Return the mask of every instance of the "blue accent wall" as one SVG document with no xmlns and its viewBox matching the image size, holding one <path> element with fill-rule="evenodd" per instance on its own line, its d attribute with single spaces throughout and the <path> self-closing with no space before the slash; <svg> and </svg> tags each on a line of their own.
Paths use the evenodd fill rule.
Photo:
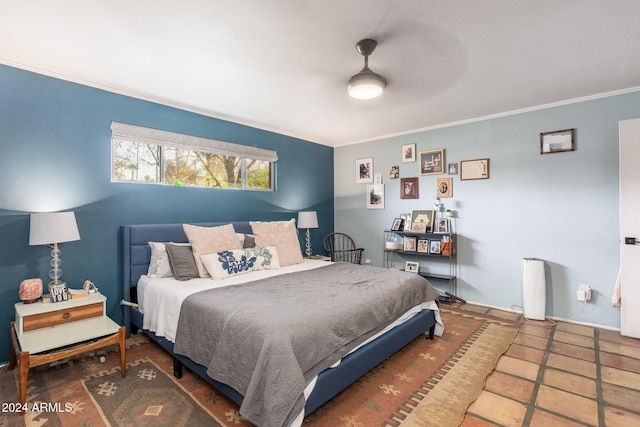
<svg viewBox="0 0 640 427">
<path fill-rule="evenodd" d="M 29 214 L 35 212 L 74 210 L 82 240 L 62 244 L 63 279 L 71 288 L 80 288 L 85 279 L 91 279 L 108 299 L 108 315 L 116 321 L 121 321 L 120 258 L 118 243 L 118 229 L 123 224 L 146 223 L 194 222 L 234 220 L 281 220 L 296 218 L 299 210 L 317 210 L 320 228 L 312 231 L 313 253 L 322 253 L 322 236 L 333 231 L 334 189 L 333 148 L 286 136 L 149 102 L 5 66 L 0 64 L 0 323 L 7 332 L 14 317 L 14 305 L 18 300 L 18 285 L 23 279 L 39 277 L 48 284 L 49 249 L 43 246 L 29 246 Z M 277 188 L 275 192 L 229 190 L 116 183 L 111 182 L 110 124 L 115 121 L 263 148 L 278 151 Z M 8 339 L 0 341 L 0 361 L 9 360 Z M 304 232 L 300 237 L 303 248 Z"/>
</svg>

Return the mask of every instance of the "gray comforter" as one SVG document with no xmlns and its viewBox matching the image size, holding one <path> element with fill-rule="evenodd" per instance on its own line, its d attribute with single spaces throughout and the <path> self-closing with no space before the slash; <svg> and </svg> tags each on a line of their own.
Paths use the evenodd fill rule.
<svg viewBox="0 0 640 427">
<path fill-rule="evenodd" d="M 373 267 L 364 267 L 342 262 L 312 270 L 293 273 L 239 285 L 199 292 L 188 297 L 182 304 L 175 343 L 175 352 L 189 357 L 196 362 L 208 367 L 207 374 L 212 378 L 232 387 L 245 396 L 239 412 L 248 420 L 261 427 L 279 427 L 289 425 L 304 408 L 303 390 L 310 380 L 343 357 L 353 348 L 381 330 L 413 306 L 438 299 L 438 292 L 423 278 L 416 274 Z"/>
</svg>

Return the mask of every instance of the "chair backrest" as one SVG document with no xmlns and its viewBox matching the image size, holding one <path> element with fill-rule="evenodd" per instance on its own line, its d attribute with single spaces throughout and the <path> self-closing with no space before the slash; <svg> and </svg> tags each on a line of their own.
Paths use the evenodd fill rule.
<svg viewBox="0 0 640 427">
<path fill-rule="evenodd" d="M 349 235 L 339 232 L 334 232 L 325 236 L 323 240 L 323 245 L 327 256 L 329 256 L 333 262 L 348 262 L 357 264 L 361 264 L 363 248 L 356 248 L 355 242 L 353 240 Z"/>
</svg>

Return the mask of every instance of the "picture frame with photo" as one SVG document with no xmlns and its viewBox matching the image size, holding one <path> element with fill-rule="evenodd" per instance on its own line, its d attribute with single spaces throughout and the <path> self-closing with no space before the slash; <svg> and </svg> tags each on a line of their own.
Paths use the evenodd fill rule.
<svg viewBox="0 0 640 427">
<path fill-rule="evenodd" d="M 371 157 L 369 158 L 365 158 L 356 160 L 356 183 L 368 183 L 373 182 L 373 158 Z"/>
<path fill-rule="evenodd" d="M 415 273 L 419 273 L 419 264 L 418 262 L 406 261 L 405 264 L 405 271 Z"/>
<path fill-rule="evenodd" d="M 449 198 L 453 196 L 452 191 L 452 178 L 438 178 L 436 181 L 436 198 Z"/>
<path fill-rule="evenodd" d="M 418 239 L 417 242 L 417 252 L 422 253 L 429 253 L 429 240 L 427 239 Z"/>
<path fill-rule="evenodd" d="M 460 180 L 472 180 L 489 179 L 489 158 L 483 158 L 485 159 L 466 160 L 460 162 Z"/>
<path fill-rule="evenodd" d="M 448 218 L 438 218 L 436 221 L 434 231 L 436 233 L 449 233 L 450 227 L 450 223 Z"/>
<path fill-rule="evenodd" d="M 393 231 L 402 231 L 404 226 L 404 220 L 401 218 L 395 218 L 392 224 L 391 229 Z"/>
<path fill-rule="evenodd" d="M 449 175 L 457 175 L 458 173 L 458 163 L 449 163 L 447 169 Z"/>
<path fill-rule="evenodd" d="M 401 178 L 400 187 L 401 185 L 400 194 L 401 199 L 419 199 L 419 182 L 417 177 L 412 177 L 410 178 Z"/>
<path fill-rule="evenodd" d="M 408 162 L 414 162 L 416 159 L 416 145 L 417 144 L 413 143 L 412 144 L 408 144 L 402 145 L 402 151 L 401 155 L 403 163 Z"/>
<path fill-rule="evenodd" d="M 413 236 L 405 236 L 403 244 L 403 251 L 408 252 L 416 252 L 417 247 L 416 249 L 417 238 Z"/>
<path fill-rule="evenodd" d="M 417 210 L 411 210 L 411 232 L 427 233 L 433 231 L 433 222 L 435 215 L 435 209 L 421 209 Z"/>
<path fill-rule="evenodd" d="M 429 247 L 429 252 L 430 254 L 439 255 L 441 254 L 441 241 L 439 240 L 430 240 Z"/>
<path fill-rule="evenodd" d="M 436 174 L 440 174 L 444 173 L 444 169 L 445 165 L 444 160 L 444 149 L 435 149 L 437 150 L 424 151 L 420 153 L 420 174 L 423 175 Z"/>
<path fill-rule="evenodd" d="M 384 184 L 371 184 L 367 186 L 366 203 L 366 209 L 384 209 L 385 205 L 384 196 Z"/>
<path fill-rule="evenodd" d="M 390 169 L 389 178 L 392 179 L 398 179 L 399 177 L 399 166 L 392 166 Z"/>
</svg>

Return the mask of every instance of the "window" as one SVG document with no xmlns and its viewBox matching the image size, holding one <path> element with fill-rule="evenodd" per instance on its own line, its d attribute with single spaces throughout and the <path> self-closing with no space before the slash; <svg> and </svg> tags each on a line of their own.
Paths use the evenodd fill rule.
<svg viewBox="0 0 640 427">
<path fill-rule="evenodd" d="M 112 181 L 150 183 L 169 185 L 234 189 L 273 190 L 275 183 L 274 172 L 277 155 L 275 151 L 235 144 L 126 124 L 112 122 Z"/>
</svg>

